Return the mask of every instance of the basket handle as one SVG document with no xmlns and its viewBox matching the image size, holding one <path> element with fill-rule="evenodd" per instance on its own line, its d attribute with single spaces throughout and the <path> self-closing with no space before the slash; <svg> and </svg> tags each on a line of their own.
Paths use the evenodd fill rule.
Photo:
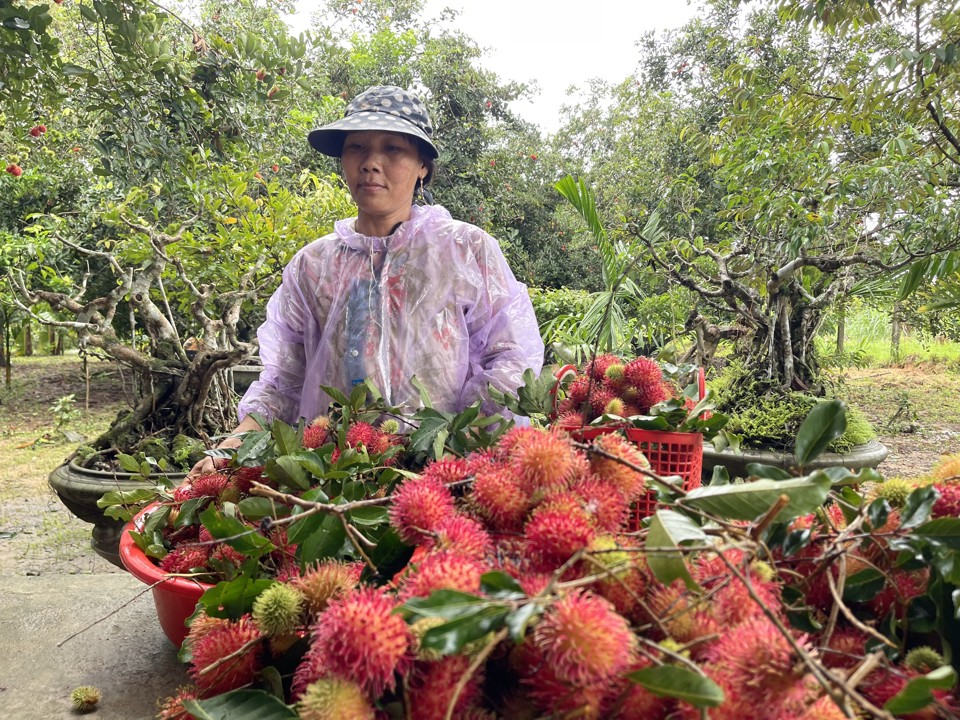
<svg viewBox="0 0 960 720">
<path fill-rule="evenodd" d="M 560 385 L 564 379 L 570 375 L 576 375 L 577 371 L 576 365 L 572 364 L 567 364 L 557 369 L 554 373 L 557 382 L 550 391 L 552 402 L 552 407 L 553 415 L 556 416 L 557 412 L 557 395 Z"/>
</svg>

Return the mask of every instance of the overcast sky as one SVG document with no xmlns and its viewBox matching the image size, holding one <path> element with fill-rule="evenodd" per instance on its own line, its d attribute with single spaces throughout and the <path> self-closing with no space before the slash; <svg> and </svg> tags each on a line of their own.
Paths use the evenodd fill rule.
<svg viewBox="0 0 960 720">
<path fill-rule="evenodd" d="M 559 106 L 576 102 L 576 98 L 565 96 L 569 85 L 583 86 L 592 77 L 618 83 L 635 69 L 638 53 L 634 43 L 648 30 L 660 30 L 680 26 L 694 15 L 699 4 L 696 0 L 691 5 L 685 0 L 635 0 L 631 2 L 616 0 L 595 0 L 575 3 L 568 0 L 426 0 L 427 16 L 437 16 L 444 7 L 463 10 L 455 24 L 489 51 L 481 65 L 506 79 L 522 81 L 537 80 L 541 93 L 534 102 L 518 103 L 514 111 L 550 132 L 559 128 Z"/>
</svg>

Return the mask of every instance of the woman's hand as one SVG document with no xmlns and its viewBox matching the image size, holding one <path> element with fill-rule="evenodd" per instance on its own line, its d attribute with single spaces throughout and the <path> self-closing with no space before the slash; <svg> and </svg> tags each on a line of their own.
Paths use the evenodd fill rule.
<svg viewBox="0 0 960 720">
<path fill-rule="evenodd" d="M 238 448 L 242 443 L 243 439 L 242 435 L 247 432 L 261 430 L 260 425 L 251 417 L 247 415 L 238 425 L 231 434 L 217 445 L 216 449 L 225 449 Z M 191 468 L 184 482 L 188 483 L 200 475 L 213 473 L 226 466 L 228 460 L 214 458 L 210 456 L 206 456 Z"/>
</svg>

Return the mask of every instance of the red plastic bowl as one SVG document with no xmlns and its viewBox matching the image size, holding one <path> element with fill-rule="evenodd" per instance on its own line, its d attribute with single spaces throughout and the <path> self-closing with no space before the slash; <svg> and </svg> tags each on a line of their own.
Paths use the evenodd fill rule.
<svg viewBox="0 0 960 720">
<path fill-rule="evenodd" d="M 121 560 L 126 570 L 143 582 L 152 586 L 152 592 L 159 622 L 165 635 L 177 648 L 181 646 L 188 632 L 185 622 L 193 613 L 199 599 L 205 591 L 214 586 L 189 578 L 169 577 L 148 557 L 139 549 L 130 535 L 129 531 L 142 529 L 145 517 L 158 508 L 159 502 L 146 507 L 125 526 L 120 541 L 119 551 Z"/>
</svg>

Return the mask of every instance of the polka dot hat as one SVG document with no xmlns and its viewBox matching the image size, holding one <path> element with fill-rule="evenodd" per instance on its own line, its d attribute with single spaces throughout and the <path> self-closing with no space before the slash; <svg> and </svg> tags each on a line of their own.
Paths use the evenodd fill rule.
<svg viewBox="0 0 960 720">
<path fill-rule="evenodd" d="M 376 130 L 397 132 L 414 136 L 423 142 L 435 159 L 439 154 L 431 139 L 433 129 L 425 106 L 418 98 L 402 88 L 394 86 L 376 86 L 368 89 L 353 99 L 348 105 L 343 118 L 310 132 L 308 138 L 311 145 L 321 153 L 334 157 L 340 157 L 345 136 L 348 132 L 364 130 Z"/>
</svg>

